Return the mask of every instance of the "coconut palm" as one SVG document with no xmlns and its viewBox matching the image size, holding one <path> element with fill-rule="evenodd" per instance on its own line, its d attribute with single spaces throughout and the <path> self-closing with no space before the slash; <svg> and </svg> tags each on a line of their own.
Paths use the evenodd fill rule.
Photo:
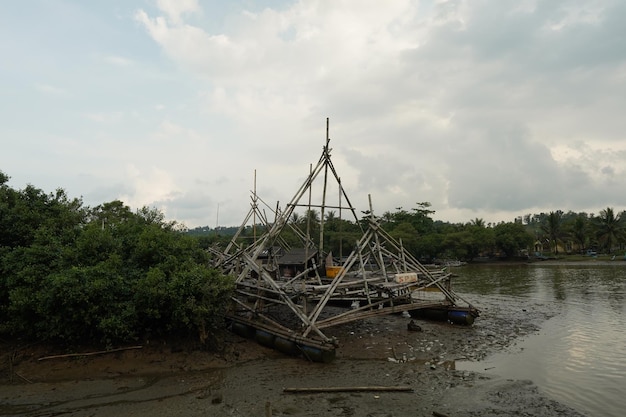
<svg viewBox="0 0 626 417">
<path fill-rule="evenodd" d="M 484 228 L 485 226 L 485 221 L 481 218 L 476 218 L 472 220 L 471 219 L 470 223 L 472 226 L 476 226 L 480 228 Z"/>
<path fill-rule="evenodd" d="M 547 236 L 551 246 L 554 248 L 553 254 L 558 255 L 558 243 L 561 239 L 562 235 L 562 216 L 563 212 L 559 210 L 555 212 L 550 212 L 546 219 L 546 221 L 541 227 L 542 230 Z"/>
<path fill-rule="evenodd" d="M 293 212 L 291 216 L 291 223 L 297 225 L 301 223 L 303 219 L 303 216 L 296 212 Z"/>
<path fill-rule="evenodd" d="M 587 239 L 587 233 L 588 229 L 587 222 L 588 224 L 587 217 L 583 215 L 578 215 L 574 220 L 571 231 L 571 235 L 573 239 L 578 245 L 580 250 L 584 252 Z"/>
<path fill-rule="evenodd" d="M 599 217 L 597 219 L 598 224 L 597 235 L 599 241 L 607 251 L 607 253 L 611 253 L 614 243 L 618 241 L 624 234 L 624 226 L 620 216 L 615 214 L 612 208 L 608 207 L 605 209 L 600 211 Z"/>
</svg>

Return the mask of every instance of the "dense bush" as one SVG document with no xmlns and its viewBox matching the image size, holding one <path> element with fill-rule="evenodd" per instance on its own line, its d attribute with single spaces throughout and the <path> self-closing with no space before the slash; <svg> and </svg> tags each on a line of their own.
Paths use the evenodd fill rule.
<svg viewBox="0 0 626 417">
<path fill-rule="evenodd" d="M 63 189 L 48 195 L 30 185 L 23 190 L 14 190 L 6 185 L 8 178 L 0 172 L 0 334 L 27 339 L 113 344 L 149 337 L 166 337 L 170 335 L 198 335 L 204 342 L 219 325 L 233 289 L 232 280 L 207 267 L 207 253 L 198 246 L 196 239 L 180 233 L 176 224 L 166 222 L 159 211 L 145 208 L 135 213 L 118 200 L 92 208 L 83 207 L 79 199 L 68 199 Z"/>
</svg>

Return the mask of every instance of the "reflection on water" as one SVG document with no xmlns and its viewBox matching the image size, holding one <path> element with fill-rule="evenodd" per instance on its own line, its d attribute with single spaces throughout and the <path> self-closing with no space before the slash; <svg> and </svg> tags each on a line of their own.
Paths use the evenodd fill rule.
<svg viewBox="0 0 626 417">
<path fill-rule="evenodd" d="M 536 265 L 467 267 L 459 271 L 460 277 L 455 288 L 465 294 L 473 294 L 487 299 L 504 295 L 532 301 L 529 305 L 556 308 L 557 315 L 544 323 L 539 332 L 520 342 L 513 353 L 499 353 L 480 362 L 457 363 L 457 369 L 492 373 L 507 378 L 532 380 L 552 398 L 593 416 L 623 416 L 626 392 L 626 306 L 626 263 L 613 265 L 579 266 L 560 266 Z"/>
</svg>

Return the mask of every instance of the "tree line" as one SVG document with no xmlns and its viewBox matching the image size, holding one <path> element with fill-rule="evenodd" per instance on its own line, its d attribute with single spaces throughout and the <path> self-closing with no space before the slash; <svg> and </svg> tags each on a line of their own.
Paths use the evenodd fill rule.
<svg viewBox="0 0 626 417">
<path fill-rule="evenodd" d="M 488 223 L 479 217 L 464 223 L 453 223 L 432 219 L 433 211 L 429 202 L 418 202 L 415 208 L 408 210 L 399 207 L 394 211 L 387 211 L 377 218 L 378 223 L 393 237 L 402 241 L 403 247 L 419 259 L 429 262 L 440 259 L 456 259 L 470 262 L 480 257 L 498 257 L 505 258 L 540 255 L 557 256 L 561 254 L 579 254 L 591 250 L 609 254 L 624 250 L 626 243 L 626 215 L 622 212 L 618 214 L 610 206 L 596 214 L 557 211 L 521 216 L 510 222 Z M 324 249 L 338 256 L 348 255 L 359 238 L 370 214 L 367 210 L 359 221 L 352 221 L 339 218 L 336 211 L 325 212 L 323 224 L 324 230 Z M 319 211 L 307 210 L 302 213 L 294 213 L 289 222 L 302 231 L 309 230 L 312 236 L 317 235 L 322 225 Z M 236 228 L 221 228 L 217 230 L 206 227 L 190 230 L 206 246 L 230 239 Z M 298 235 L 287 229 L 285 233 L 285 242 L 295 246 L 300 244 Z M 252 226 L 248 226 L 239 237 L 244 242 L 253 238 Z M 265 225 L 256 225 L 254 234 L 259 235 L 265 230 Z"/>
</svg>

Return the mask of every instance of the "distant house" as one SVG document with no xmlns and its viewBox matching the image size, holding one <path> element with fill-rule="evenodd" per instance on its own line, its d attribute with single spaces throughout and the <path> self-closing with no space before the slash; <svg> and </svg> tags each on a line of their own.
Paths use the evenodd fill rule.
<svg viewBox="0 0 626 417">
<path fill-rule="evenodd" d="M 553 242 L 536 240 L 534 244 L 534 254 L 553 253 L 554 250 Z M 570 241 L 566 241 L 564 242 L 557 242 L 557 249 L 559 254 L 571 253 L 574 249 L 573 248 L 573 243 Z"/>
</svg>

